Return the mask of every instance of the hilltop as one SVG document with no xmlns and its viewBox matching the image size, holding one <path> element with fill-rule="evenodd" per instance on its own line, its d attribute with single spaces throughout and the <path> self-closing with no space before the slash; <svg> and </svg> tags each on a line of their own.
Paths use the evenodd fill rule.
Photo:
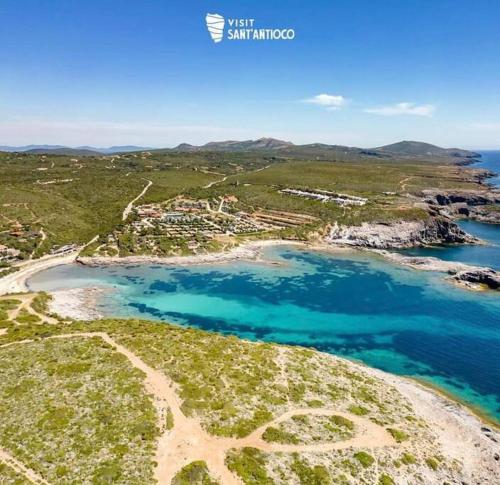
<svg viewBox="0 0 500 485">
<path fill-rule="evenodd" d="M 333 145 L 322 143 L 314 143 L 297 145 L 291 142 L 266 137 L 254 140 L 237 141 L 233 140 L 207 143 L 199 146 L 183 143 L 169 150 L 179 152 L 199 152 L 203 151 L 226 152 L 267 152 L 276 156 L 283 157 L 320 159 L 325 160 L 332 159 L 345 160 L 343 159 L 376 158 L 394 159 L 401 158 L 428 159 L 438 159 L 443 160 L 448 159 L 454 163 L 465 163 L 482 156 L 475 152 L 454 148 L 443 148 L 423 142 L 413 141 L 402 141 L 393 144 L 375 148 L 362 148 L 339 145 Z"/>
<path fill-rule="evenodd" d="M 392 144 L 372 149 L 381 152 L 395 154 L 406 157 L 410 157 L 414 156 L 419 157 L 443 157 L 466 158 L 478 158 L 482 155 L 478 153 L 466 150 L 455 148 L 442 148 L 432 144 L 415 141 L 403 141 Z"/>
<path fill-rule="evenodd" d="M 30 145 L 17 147 L 7 146 L 0 146 L 0 151 L 58 155 L 81 156 L 93 156 L 131 153 L 149 151 L 159 154 L 164 153 L 193 153 L 202 152 L 225 153 L 258 153 L 281 158 L 322 160 L 390 159 L 394 160 L 401 159 L 430 160 L 448 161 L 457 164 L 469 164 L 482 155 L 478 153 L 456 148 L 443 148 L 423 142 L 413 141 L 402 141 L 393 144 L 375 148 L 362 148 L 331 144 L 319 143 L 299 144 L 268 137 L 263 137 L 255 140 L 236 140 L 212 141 L 202 145 L 194 145 L 187 143 L 182 143 L 173 148 L 150 148 L 131 145 L 100 148 L 90 146 L 68 147 L 60 145 Z"/>
</svg>

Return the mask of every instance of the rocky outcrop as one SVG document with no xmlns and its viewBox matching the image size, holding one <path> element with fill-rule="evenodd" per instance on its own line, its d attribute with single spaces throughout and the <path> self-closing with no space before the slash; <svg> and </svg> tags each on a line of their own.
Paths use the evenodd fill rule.
<svg viewBox="0 0 500 485">
<path fill-rule="evenodd" d="M 461 229 L 450 219 L 443 217 L 430 217 L 424 220 L 414 221 L 401 221 L 393 223 L 364 223 L 359 226 L 350 226 L 334 225 L 330 231 L 327 241 L 332 244 L 381 249 L 392 248 L 401 248 L 434 244 L 451 243 L 478 243 L 478 240 Z"/>
<path fill-rule="evenodd" d="M 400 253 L 396 253 L 384 250 L 373 250 L 371 251 L 382 256 L 391 262 L 416 269 L 427 271 L 444 272 L 450 274 L 456 274 L 459 272 L 478 269 L 478 268 L 458 262 L 441 260 L 441 259 L 434 257 L 412 256 L 408 256 Z"/>
<path fill-rule="evenodd" d="M 442 272 L 450 275 L 447 279 L 456 283 L 468 289 L 478 290 L 487 289 L 500 290 L 500 274 L 491 268 L 477 267 L 458 262 L 450 261 L 446 261 L 433 257 L 422 257 L 408 256 L 383 250 L 372 250 L 376 253 L 394 263 L 420 270 L 427 271 Z"/>
<path fill-rule="evenodd" d="M 422 193 L 423 202 L 427 205 L 429 211 L 451 218 L 464 217 L 484 222 L 495 223 L 500 223 L 500 193 L 498 190 L 488 189 L 489 190 L 447 191 L 425 190 Z"/>
<path fill-rule="evenodd" d="M 456 282 L 475 289 L 481 289 L 481 287 L 485 287 L 496 290 L 500 290 L 500 274 L 489 268 L 474 268 L 458 272 L 450 278 Z"/>
</svg>

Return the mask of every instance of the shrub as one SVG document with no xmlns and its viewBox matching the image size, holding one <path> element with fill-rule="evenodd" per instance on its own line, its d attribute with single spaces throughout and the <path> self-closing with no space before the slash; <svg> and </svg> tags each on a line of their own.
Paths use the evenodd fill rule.
<svg viewBox="0 0 500 485">
<path fill-rule="evenodd" d="M 354 423 L 350 420 L 341 416 L 335 415 L 330 417 L 330 421 L 337 426 L 346 428 L 349 430 L 353 430 L 354 428 Z"/>
<path fill-rule="evenodd" d="M 176 475 L 170 485 L 217 485 L 218 482 L 211 479 L 207 467 L 206 462 L 202 461 L 195 461 L 183 467 Z"/>
<path fill-rule="evenodd" d="M 272 427 L 268 427 L 263 434 L 262 437 L 265 441 L 270 442 L 275 442 L 287 444 L 298 444 L 299 440 L 292 434 L 278 428 Z"/>
<path fill-rule="evenodd" d="M 393 428 L 388 428 L 387 431 L 392 435 L 395 440 L 399 443 L 408 439 L 409 437 L 406 433 L 400 430 Z"/>
<path fill-rule="evenodd" d="M 390 476 L 386 474 L 382 474 L 379 479 L 379 485 L 394 485 L 394 481 L 391 476 Z"/>
<path fill-rule="evenodd" d="M 307 463 L 296 458 L 291 465 L 291 468 L 298 477 L 301 484 L 306 485 L 330 485 L 332 482 L 331 478 L 327 470 L 324 466 L 318 465 L 311 467 L 306 464 Z"/>
<path fill-rule="evenodd" d="M 371 466 L 374 462 L 375 460 L 372 456 L 367 453 L 363 451 L 361 451 L 354 454 L 354 458 L 359 461 L 359 462 L 363 467 L 367 468 Z"/>
<path fill-rule="evenodd" d="M 409 465 L 417 463 L 415 458 L 412 454 L 406 453 L 404 453 L 401 458 L 402 463 L 406 464 L 404 465 Z"/>
<path fill-rule="evenodd" d="M 258 449 L 246 447 L 239 451 L 230 453 L 226 459 L 226 463 L 229 469 L 238 475 L 239 475 L 246 485 L 272 485 L 273 481 L 268 477 L 265 465 L 265 461 L 262 453 Z"/>
<path fill-rule="evenodd" d="M 361 406 L 354 405 L 350 405 L 348 409 L 351 413 L 359 416 L 363 416 L 369 413 L 369 411 L 368 409 Z"/>
</svg>

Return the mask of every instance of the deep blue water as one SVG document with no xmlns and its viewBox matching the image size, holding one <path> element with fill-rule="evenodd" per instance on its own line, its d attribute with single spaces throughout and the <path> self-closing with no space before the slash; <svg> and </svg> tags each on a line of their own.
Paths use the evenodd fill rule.
<svg viewBox="0 0 500 485">
<path fill-rule="evenodd" d="M 41 290 L 100 285 L 116 289 L 100 301 L 100 310 L 108 315 L 131 316 L 160 319 L 247 338 L 310 346 L 329 352 L 361 360 L 369 365 L 395 373 L 422 377 L 452 392 L 464 400 L 481 407 L 500 420 L 500 297 L 492 292 L 480 294 L 457 288 L 442 281 L 442 275 L 393 266 L 374 256 L 357 253 L 327 254 L 281 247 L 267 250 L 266 258 L 282 263 L 277 265 L 238 262 L 210 267 L 204 266 L 177 267 L 143 266 L 91 268 L 74 265 L 60 266 L 35 275 L 30 282 L 32 289 Z"/>
<path fill-rule="evenodd" d="M 478 237 L 485 241 L 488 244 L 483 246 L 473 245 L 438 246 L 425 248 L 413 248 L 402 251 L 405 254 L 416 256 L 433 256 L 444 260 L 457 261 L 469 264 L 490 267 L 500 271 L 500 226 L 493 224 L 487 224 L 474 221 L 467 221 L 465 220 L 458 223 L 465 231 Z M 486 168 L 498 174 L 500 174 L 500 151 L 482 151 L 481 162 L 472 165 L 473 168 Z M 487 179 L 488 183 L 500 187 L 500 176 Z"/>
<path fill-rule="evenodd" d="M 500 186 L 500 150 L 489 150 L 487 151 L 481 151 L 481 158 L 479 163 L 472 165 L 473 168 L 484 168 L 492 171 L 497 174 L 496 176 L 487 180 L 492 185 Z"/>
<path fill-rule="evenodd" d="M 489 267 L 500 271 L 500 226 L 493 224 L 489 224 L 472 221 L 460 221 L 459 224 L 465 231 L 478 237 L 487 243 L 486 245 L 459 245 L 437 246 L 421 248 L 411 248 L 400 251 L 402 254 L 417 256 L 433 256 L 445 260 L 462 262 L 468 264 Z"/>
</svg>

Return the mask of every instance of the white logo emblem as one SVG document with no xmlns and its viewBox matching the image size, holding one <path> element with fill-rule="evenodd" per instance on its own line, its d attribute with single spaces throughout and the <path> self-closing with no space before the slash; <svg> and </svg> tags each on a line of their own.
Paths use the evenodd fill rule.
<svg viewBox="0 0 500 485">
<path fill-rule="evenodd" d="M 223 37 L 225 22 L 224 17 L 218 14 L 212 14 L 208 13 L 206 16 L 206 22 L 207 28 L 213 41 L 217 43 L 222 41 Z"/>
</svg>

